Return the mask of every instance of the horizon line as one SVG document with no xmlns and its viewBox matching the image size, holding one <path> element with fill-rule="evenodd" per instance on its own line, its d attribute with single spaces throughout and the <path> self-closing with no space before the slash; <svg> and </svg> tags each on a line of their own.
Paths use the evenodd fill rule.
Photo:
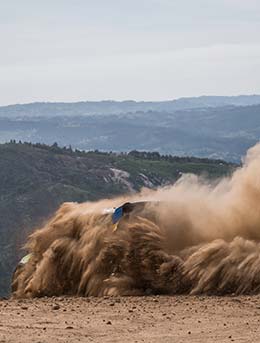
<svg viewBox="0 0 260 343">
<path fill-rule="evenodd" d="M 136 100 L 132 99 L 118 100 L 113 99 L 91 100 L 87 100 L 65 101 L 50 101 L 46 100 L 40 101 L 24 102 L 10 103 L 6 105 L 1 105 L 0 103 L 0 107 L 22 106 L 26 105 L 41 104 L 68 104 L 89 103 L 100 103 L 104 102 L 119 103 L 124 103 L 128 102 L 137 103 L 152 103 L 171 102 L 188 99 L 212 98 L 219 98 L 224 97 L 228 98 L 249 97 L 260 97 L 260 94 L 253 93 L 251 94 L 245 94 L 241 93 L 243 94 L 231 95 L 209 95 L 189 96 L 185 96 L 176 98 L 161 100 Z"/>
</svg>

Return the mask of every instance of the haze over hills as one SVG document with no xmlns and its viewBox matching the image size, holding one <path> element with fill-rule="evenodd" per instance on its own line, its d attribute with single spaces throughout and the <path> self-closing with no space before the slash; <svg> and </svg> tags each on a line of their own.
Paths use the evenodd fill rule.
<svg viewBox="0 0 260 343">
<path fill-rule="evenodd" d="M 111 101 L 68 103 L 38 103 L 0 107 L 0 142 L 4 143 L 12 139 L 25 141 L 46 143 L 52 145 L 55 141 L 61 146 L 71 146 L 78 149 L 87 150 L 115 151 L 117 152 L 135 150 L 158 151 L 159 153 L 183 156 L 193 156 L 224 159 L 228 161 L 239 162 L 241 158 L 249 147 L 255 144 L 260 139 L 260 95 L 224 97 L 214 97 L 184 98 L 171 101 L 159 102 L 141 102 L 129 101 L 119 102 Z"/>
</svg>

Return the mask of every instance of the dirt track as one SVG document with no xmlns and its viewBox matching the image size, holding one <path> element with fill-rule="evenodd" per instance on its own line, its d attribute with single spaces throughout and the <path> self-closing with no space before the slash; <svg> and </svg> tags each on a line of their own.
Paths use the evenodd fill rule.
<svg viewBox="0 0 260 343">
<path fill-rule="evenodd" d="M 149 297 L 107 298 L 59 298 L 28 300 L 0 300 L 0 342 L 33 342 L 37 343 L 80 342 L 195 342 L 260 342 L 260 296 L 248 297 L 191 297 L 187 296 L 173 297 Z"/>
</svg>

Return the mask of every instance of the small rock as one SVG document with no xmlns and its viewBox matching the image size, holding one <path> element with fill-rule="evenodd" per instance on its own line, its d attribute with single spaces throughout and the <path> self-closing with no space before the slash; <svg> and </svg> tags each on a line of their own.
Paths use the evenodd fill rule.
<svg viewBox="0 0 260 343">
<path fill-rule="evenodd" d="M 51 308 L 54 310 L 59 310 L 60 308 L 61 307 L 57 304 L 56 304 Z"/>
</svg>

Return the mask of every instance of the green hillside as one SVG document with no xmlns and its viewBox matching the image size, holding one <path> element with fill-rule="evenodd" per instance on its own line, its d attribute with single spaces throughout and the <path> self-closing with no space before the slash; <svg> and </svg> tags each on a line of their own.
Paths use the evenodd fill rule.
<svg viewBox="0 0 260 343">
<path fill-rule="evenodd" d="M 59 148 L 56 144 L 49 146 L 38 144 L 33 145 L 28 143 L 20 144 L 13 142 L 0 145 L 0 256 L 0 296 L 8 293 L 10 277 L 15 265 L 22 254 L 21 247 L 30 231 L 45 220 L 63 201 L 75 201 L 82 202 L 88 200 L 95 200 L 105 197 L 112 197 L 120 194 L 136 192 L 143 187 L 153 188 L 175 182 L 183 173 L 207 174 L 211 179 L 230 173 L 236 166 L 217 160 L 199 159 L 191 157 L 182 158 L 169 156 L 162 156 L 157 153 L 149 153 L 133 151 L 127 154 L 73 151 L 69 148 Z"/>
</svg>

